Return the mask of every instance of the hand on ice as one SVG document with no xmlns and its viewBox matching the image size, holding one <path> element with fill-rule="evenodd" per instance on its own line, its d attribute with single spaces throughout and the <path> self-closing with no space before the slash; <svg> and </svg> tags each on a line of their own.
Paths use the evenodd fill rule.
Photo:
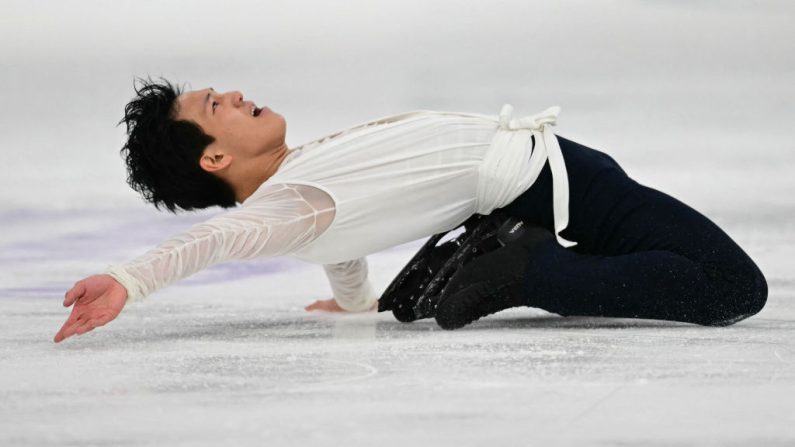
<svg viewBox="0 0 795 447">
<path fill-rule="evenodd" d="M 332 298 L 333 299 L 321 300 L 317 300 L 313 303 L 305 307 L 305 311 L 315 311 L 338 312 L 348 312 L 337 304 L 336 300 Z M 378 301 L 376 301 L 373 306 L 368 309 L 363 312 L 377 311 L 378 307 Z"/>
<path fill-rule="evenodd" d="M 105 274 L 91 276 L 79 281 L 65 294 L 64 308 L 74 304 L 71 314 L 54 338 L 54 342 L 59 342 L 73 335 L 86 333 L 115 319 L 124 307 L 127 297 L 127 291 L 123 286 L 110 276 Z"/>
</svg>

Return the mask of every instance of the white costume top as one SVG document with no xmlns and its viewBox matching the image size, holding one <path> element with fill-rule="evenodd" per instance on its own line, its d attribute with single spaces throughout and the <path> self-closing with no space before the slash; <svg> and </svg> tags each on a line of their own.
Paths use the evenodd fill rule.
<svg viewBox="0 0 795 447">
<path fill-rule="evenodd" d="M 128 300 L 136 301 L 158 289 L 218 262 L 262 256 L 288 256 L 324 265 L 336 300 L 346 310 L 357 311 L 369 308 L 378 297 L 367 278 L 366 254 L 455 228 L 474 213 L 486 214 L 508 204 L 533 184 L 548 159 L 553 177 L 553 206 L 556 235 L 562 246 L 575 245 L 557 235 L 568 225 L 568 185 L 566 169 L 556 137 L 546 125 L 554 125 L 560 108 L 554 106 L 536 115 L 512 120 L 512 107 L 505 104 L 499 116 L 419 110 L 364 123 L 294 149 L 284 160 L 276 172 L 239 206 L 192 227 L 128 263 L 109 267 L 108 272 L 128 290 Z"/>
</svg>

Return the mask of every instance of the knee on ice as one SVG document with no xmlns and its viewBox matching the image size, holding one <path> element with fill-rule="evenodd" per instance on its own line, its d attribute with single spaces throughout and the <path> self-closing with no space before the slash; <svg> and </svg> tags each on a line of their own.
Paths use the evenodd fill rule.
<svg viewBox="0 0 795 447">
<path fill-rule="evenodd" d="M 758 313 L 764 308 L 768 295 L 768 287 L 766 279 L 755 263 L 749 259 L 747 263 L 734 274 L 734 280 L 730 284 L 730 292 L 723 297 L 725 306 L 721 306 L 721 311 L 702 324 L 714 326 L 728 326 Z"/>
</svg>

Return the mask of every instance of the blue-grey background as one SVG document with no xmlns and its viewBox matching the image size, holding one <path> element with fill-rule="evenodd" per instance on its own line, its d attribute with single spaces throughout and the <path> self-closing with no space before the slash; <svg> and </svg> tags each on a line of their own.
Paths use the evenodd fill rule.
<svg viewBox="0 0 795 447">
<path fill-rule="evenodd" d="M 776 197 L 751 197 L 748 191 L 776 193 L 783 167 L 793 164 L 792 133 L 794 119 L 795 7 L 784 1 L 562 1 L 558 2 L 435 0 L 325 2 L 321 1 L 213 2 L 113 1 L 3 1 L 0 17 L 0 100 L 0 123 L 5 159 L 0 165 L 2 208 L 34 206 L 133 206 L 140 202 L 123 182 L 124 170 L 117 152 L 123 142 L 123 129 L 115 126 L 132 94 L 133 76 L 161 76 L 197 88 L 235 89 L 283 114 L 288 120 L 288 144 L 294 145 L 371 118 L 414 108 L 474 111 L 497 114 L 503 102 L 513 103 L 519 113 L 534 113 L 554 104 L 563 107 L 557 132 L 614 154 L 640 176 L 681 192 L 680 180 L 695 180 L 695 187 L 712 189 L 716 201 L 735 195 L 781 204 Z M 696 164 L 696 177 L 720 176 L 714 180 L 670 177 Z M 662 164 L 673 171 L 660 176 L 647 171 Z"/>
</svg>

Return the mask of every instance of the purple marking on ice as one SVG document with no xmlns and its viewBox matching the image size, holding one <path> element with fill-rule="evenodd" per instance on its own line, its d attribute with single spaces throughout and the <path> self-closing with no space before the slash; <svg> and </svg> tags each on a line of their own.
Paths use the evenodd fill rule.
<svg viewBox="0 0 795 447">
<path fill-rule="evenodd" d="M 303 263 L 292 259 L 284 258 L 280 259 L 268 258 L 264 261 L 244 261 L 230 262 L 213 266 L 205 270 L 195 277 L 181 281 L 180 285 L 194 286 L 226 282 L 257 276 L 266 276 L 273 275 L 283 272 L 303 268 Z M 0 299 L 7 298 L 26 298 L 49 299 L 57 298 L 62 300 L 64 293 L 73 285 L 64 283 L 64 286 L 45 286 L 0 288 Z"/>
<path fill-rule="evenodd" d="M 7 271 L 32 271 L 59 261 L 80 261 L 85 260 L 113 262 L 125 261 L 119 252 L 144 252 L 149 248 L 195 224 L 206 220 L 214 214 L 208 212 L 184 214 L 176 216 L 144 210 L 102 210 L 98 209 L 44 210 L 17 209 L 0 212 L 0 219 L 10 227 L 23 230 L 25 226 L 53 222 L 57 228 L 50 234 L 45 233 L 34 239 L 20 240 L 4 245 L 0 251 L 0 267 Z M 254 260 L 231 262 L 215 265 L 180 283 L 190 286 L 225 282 L 258 276 L 264 277 L 302 268 L 302 262 L 289 258 L 262 258 Z M 64 293 L 72 286 L 72 282 L 54 285 L 50 282 L 28 287 L 12 287 L 0 288 L 0 298 L 39 299 L 62 299 Z M 85 227 L 84 222 L 88 222 L 89 229 Z M 60 234 L 58 228 L 64 229 Z"/>
<path fill-rule="evenodd" d="M 182 231 L 192 225 L 205 220 L 213 215 L 208 213 L 173 216 L 138 210 L 103 210 L 93 209 L 41 211 L 37 210 L 17 209 L 0 212 L 0 219 L 6 224 L 23 225 L 27 222 L 45 221 L 54 222 L 67 222 L 62 226 L 69 228 L 69 221 L 81 219 L 98 219 L 104 224 L 101 230 L 94 229 L 81 232 L 71 232 L 53 237 L 41 237 L 34 241 L 23 241 L 6 245 L 0 253 L 0 262 L 71 260 L 89 259 L 108 258 L 120 250 L 141 247 L 141 253 L 165 239 Z"/>
<path fill-rule="evenodd" d="M 18 298 L 22 297 L 29 298 L 33 298 L 52 299 L 53 295 L 62 298 L 64 294 L 69 288 L 68 286 L 60 287 L 51 286 L 49 287 L 29 287 L 7 288 L 0 288 L 0 298 Z"/>
</svg>

